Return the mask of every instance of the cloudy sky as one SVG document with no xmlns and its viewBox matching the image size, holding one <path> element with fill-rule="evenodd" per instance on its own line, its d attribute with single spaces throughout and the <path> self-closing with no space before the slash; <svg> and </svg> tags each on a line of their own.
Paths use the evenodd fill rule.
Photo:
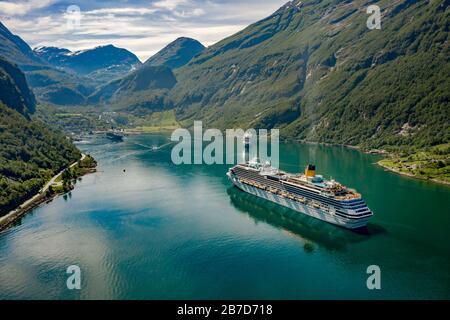
<svg viewBox="0 0 450 320">
<path fill-rule="evenodd" d="M 271 14 L 284 4 L 288 0 L 114 0 L 6 0 L 0 0 L 0 20 L 14 33 L 19 35 L 33 47 L 40 46 L 56 46 L 76 50 L 91 48 L 100 45 L 112 44 L 128 49 L 137 55 L 143 61 L 180 36 L 193 37 L 208 46 L 242 29 L 246 26 Z"/>
</svg>

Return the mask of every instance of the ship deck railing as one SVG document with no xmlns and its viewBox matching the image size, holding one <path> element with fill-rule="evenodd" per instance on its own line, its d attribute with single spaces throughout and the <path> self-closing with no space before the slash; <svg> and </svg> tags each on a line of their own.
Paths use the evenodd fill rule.
<svg viewBox="0 0 450 320">
<path fill-rule="evenodd" d="M 277 175 L 280 179 L 281 184 L 286 183 L 296 187 L 300 187 L 308 190 L 317 194 L 322 193 L 325 191 L 329 193 L 334 199 L 340 201 L 361 199 L 362 198 L 361 194 L 357 193 L 354 189 L 347 189 L 339 184 L 336 190 L 336 186 L 334 189 L 326 189 L 320 188 L 310 184 L 306 181 L 295 176 L 282 171 L 278 171 Z M 259 170 L 248 164 L 241 164 L 243 167 L 255 170 Z M 338 192 L 348 192 L 344 195 L 340 196 L 336 194 Z M 261 188 L 265 190 L 267 188 Z"/>
</svg>

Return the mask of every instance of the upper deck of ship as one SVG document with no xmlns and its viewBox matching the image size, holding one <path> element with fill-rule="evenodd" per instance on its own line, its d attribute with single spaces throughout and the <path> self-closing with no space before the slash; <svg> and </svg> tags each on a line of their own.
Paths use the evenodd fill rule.
<svg viewBox="0 0 450 320">
<path fill-rule="evenodd" d="M 287 184 L 330 197 L 340 201 L 344 201 L 357 200 L 362 198 L 362 196 L 354 190 L 347 187 L 333 180 L 325 180 L 321 175 L 316 175 L 313 177 L 308 177 L 304 174 L 291 174 L 277 169 L 270 166 L 264 166 L 258 163 L 248 163 L 246 164 L 240 164 L 241 167 L 249 170 L 253 170 L 264 176 L 277 180 L 285 184 Z"/>
</svg>

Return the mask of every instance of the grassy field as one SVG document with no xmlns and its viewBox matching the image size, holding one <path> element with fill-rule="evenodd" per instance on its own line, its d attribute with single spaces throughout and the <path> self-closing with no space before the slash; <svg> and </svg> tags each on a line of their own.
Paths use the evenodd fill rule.
<svg viewBox="0 0 450 320">
<path fill-rule="evenodd" d="M 156 132 L 171 131 L 181 127 L 177 121 L 173 110 L 170 111 L 156 112 L 146 117 L 134 119 L 134 124 L 133 128 L 129 129 L 128 131 L 136 132 L 151 133 Z"/>
<path fill-rule="evenodd" d="M 381 160 L 378 164 L 392 171 L 405 175 L 418 178 L 442 183 L 450 185 L 450 143 L 437 146 L 429 149 L 396 155 L 394 155 L 387 159 Z"/>
</svg>

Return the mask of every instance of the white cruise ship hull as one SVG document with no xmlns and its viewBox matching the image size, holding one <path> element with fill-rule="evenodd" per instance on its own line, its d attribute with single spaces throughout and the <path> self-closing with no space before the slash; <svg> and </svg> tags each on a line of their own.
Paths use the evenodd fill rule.
<svg viewBox="0 0 450 320">
<path fill-rule="evenodd" d="M 243 191 L 278 204 L 301 213 L 320 220 L 342 227 L 349 229 L 357 229 L 366 227 L 370 217 L 354 219 L 339 217 L 329 212 L 303 204 L 297 201 L 286 198 L 281 196 L 255 187 L 242 183 L 236 178 L 228 174 L 228 176 L 236 187 Z"/>
</svg>

